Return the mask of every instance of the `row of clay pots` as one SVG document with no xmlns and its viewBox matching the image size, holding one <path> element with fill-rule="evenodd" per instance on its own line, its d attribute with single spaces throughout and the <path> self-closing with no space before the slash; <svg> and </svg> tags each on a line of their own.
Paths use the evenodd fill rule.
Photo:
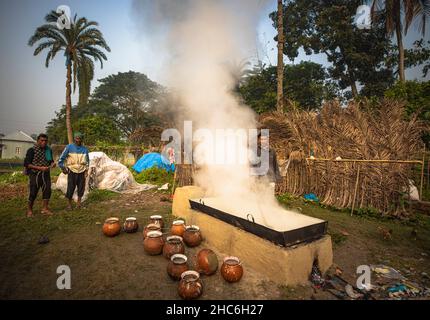
<svg viewBox="0 0 430 320">
<path fill-rule="evenodd" d="M 215 274 L 218 268 L 218 259 L 216 255 L 212 250 L 208 249 L 203 249 L 198 252 L 197 257 L 196 269 L 200 273 L 209 276 Z M 221 268 L 221 274 L 224 279 L 229 282 L 237 282 L 242 278 L 243 274 L 243 268 L 241 262 L 239 258 L 231 256 L 224 258 Z"/>
<path fill-rule="evenodd" d="M 114 237 L 118 235 L 121 231 L 121 227 L 119 218 L 112 217 L 107 219 L 104 223 L 102 230 L 104 234 L 105 235 L 109 237 Z M 129 233 L 133 233 L 137 231 L 138 230 L 138 226 L 137 219 L 134 217 L 128 217 L 124 223 L 123 227 L 125 232 Z"/>
<path fill-rule="evenodd" d="M 189 270 L 187 262 L 188 260 L 186 256 L 182 254 L 174 254 L 171 258 L 167 266 L 167 274 L 174 280 L 180 280 L 178 288 L 178 294 L 184 299 L 196 299 L 203 293 L 203 285 L 200 279 L 200 274 L 213 275 L 218 268 L 218 260 L 216 255 L 211 249 L 201 249 L 197 255 L 197 259 L 195 267 L 196 271 Z M 237 282 L 243 277 L 243 268 L 240 260 L 236 257 L 226 257 L 221 267 L 221 274 L 224 279 L 230 283 Z"/>
<path fill-rule="evenodd" d="M 183 221 L 174 221 L 171 231 L 172 235 L 163 240 L 160 223 L 152 223 L 146 226 L 143 231 L 144 245 L 145 252 L 151 255 L 158 255 L 162 253 L 168 259 L 175 254 L 180 253 L 185 253 L 185 244 L 189 247 L 193 247 L 197 246 L 201 243 L 202 239 L 201 233 L 199 227 L 195 226 L 185 226 Z"/>
<path fill-rule="evenodd" d="M 167 271 L 170 277 L 175 280 L 180 280 L 178 287 L 178 293 L 180 297 L 186 300 L 197 299 L 203 294 L 203 284 L 200 278 L 199 272 L 191 270 L 188 270 L 187 261 L 187 256 L 179 254 L 172 256 L 167 268 Z M 237 257 L 226 257 L 221 268 L 221 273 L 224 279 L 229 282 L 236 282 L 240 280 L 243 274 L 243 268 L 240 261 Z"/>
</svg>

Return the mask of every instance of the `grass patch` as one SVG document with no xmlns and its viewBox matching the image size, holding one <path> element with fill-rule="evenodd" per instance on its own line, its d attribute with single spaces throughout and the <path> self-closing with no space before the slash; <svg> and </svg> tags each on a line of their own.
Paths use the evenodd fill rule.
<svg viewBox="0 0 430 320">
<path fill-rule="evenodd" d="M 107 190 L 104 190 L 96 189 L 89 192 L 88 197 L 86 201 L 88 203 L 93 203 L 100 202 L 112 199 L 119 196 L 119 194 L 115 192 Z"/>
<path fill-rule="evenodd" d="M 13 171 L 15 172 L 0 174 L 0 185 L 7 185 L 20 183 L 27 182 L 28 178 L 28 176 L 24 175 L 22 171 Z"/>
</svg>

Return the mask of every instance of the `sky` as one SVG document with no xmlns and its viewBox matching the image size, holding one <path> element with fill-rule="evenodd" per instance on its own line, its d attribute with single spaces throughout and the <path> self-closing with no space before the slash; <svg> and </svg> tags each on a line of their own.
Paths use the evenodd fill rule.
<svg viewBox="0 0 430 320">
<path fill-rule="evenodd" d="M 112 74 L 131 70 L 144 73 L 151 79 L 162 83 L 160 71 L 163 62 L 159 53 L 151 51 L 151 43 L 137 29 L 132 10 L 132 0 L 75 0 L 71 1 L 59 0 L 0 0 L 0 132 L 5 134 L 18 130 L 31 134 L 43 132 L 47 124 L 65 102 L 65 61 L 60 53 L 50 64 L 48 69 L 44 64 L 46 53 L 33 57 L 34 48 L 27 46 L 28 40 L 38 26 L 42 25 L 45 14 L 61 5 L 69 5 L 73 15 L 84 16 L 99 23 L 99 27 L 111 49 L 103 69 L 97 66 L 92 87 L 97 87 L 97 80 Z M 269 64 L 276 64 L 276 44 L 273 40 L 276 33 L 268 14 L 276 9 L 276 0 L 270 0 L 268 5 L 262 10 L 261 17 L 257 27 L 256 51 L 260 59 Z M 328 65 L 324 55 L 307 56 L 302 52 L 294 62 L 311 61 Z M 414 40 L 420 38 L 414 28 L 406 36 L 405 45 L 410 46 Z M 421 72 L 417 69 L 407 70 L 407 79 L 421 78 Z M 77 93 L 72 98 L 72 103 L 77 102 Z M 293 63 L 286 59 L 285 63 Z M 425 38 L 429 38 L 429 31 Z"/>
</svg>

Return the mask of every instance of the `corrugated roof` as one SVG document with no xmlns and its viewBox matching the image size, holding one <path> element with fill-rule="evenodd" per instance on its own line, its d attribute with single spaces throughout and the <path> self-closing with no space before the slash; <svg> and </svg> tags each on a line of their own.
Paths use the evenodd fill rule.
<svg viewBox="0 0 430 320">
<path fill-rule="evenodd" d="M 6 135 L 5 136 L 0 138 L 0 140 L 8 140 L 26 142 L 30 142 L 35 143 L 36 141 L 23 131 L 17 131 Z"/>
</svg>

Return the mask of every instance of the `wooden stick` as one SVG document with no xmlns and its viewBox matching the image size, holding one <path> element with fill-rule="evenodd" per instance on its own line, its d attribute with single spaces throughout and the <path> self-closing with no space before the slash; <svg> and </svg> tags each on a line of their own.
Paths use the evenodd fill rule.
<svg viewBox="0 0 430 320">
<path fill-rule="evenodd" d="M 353 201 L 351 212 L 351 216 L 353 215 L 356 199 L 358 188 L 359 179 L 360 173 L 360 164 L 358 164 L 356 180 L 355 188 L 354 192 Z M 355 161 L 354 164 L 356 164 Z"/>
</svg>

